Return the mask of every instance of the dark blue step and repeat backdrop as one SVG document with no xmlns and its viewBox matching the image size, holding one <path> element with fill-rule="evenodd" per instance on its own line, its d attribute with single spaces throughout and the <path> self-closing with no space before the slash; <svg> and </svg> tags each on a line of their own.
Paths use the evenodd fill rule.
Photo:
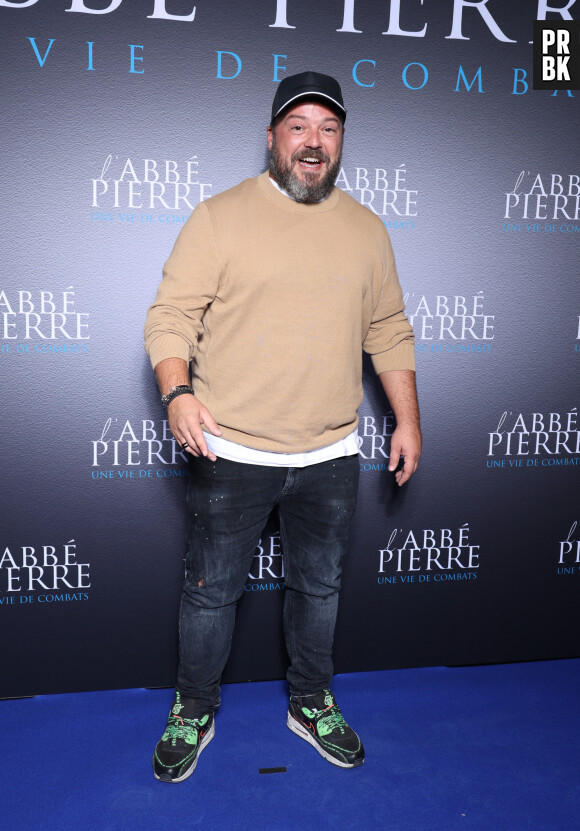
<svg viewBox="0 0 580 831">
<path fill-rule="evenodd" d="M 348 110 L 344 155 L 338 185 L 382 218 L 392 237 L 409 316 L 413 322 L 425 444 L 421 468 L 401 491 L 386 469 L 393 416 L 365 362 L 365 401 L 359 414 L 361 489 L 346 568 L 335 654 L 337 671 L 554 658 L 579 655 L 580 530 L 579 479 L 580 242 L 579 92 L 532 90 L 533 21 L 579 19 L 580 2 L 513 0 L 319 0 L 0 0 L 0 52 L 2 87 L 2 271 L 0 279 L 1 465 L 0 587 L 1 696 L 173 684 L 176 658 L 176 619 L 184 555 L 186 466 L 170 433 L 142 344 L 143 319 L 178 231 L 199 202 L 266 168 L 266 127 L 277 81 L 311 67 L 339 78 Z M 283 677 L 286 662 L 279 616 L 285 583 L 275 516 L 263 534 L 240 606 L 238 627 L 226 681 Z"/>
</svg>

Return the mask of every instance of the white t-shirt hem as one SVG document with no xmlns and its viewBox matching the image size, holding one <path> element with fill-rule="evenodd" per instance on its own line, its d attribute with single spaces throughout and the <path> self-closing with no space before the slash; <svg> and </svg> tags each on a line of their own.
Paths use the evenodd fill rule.
<svg viewBox="0 0 580 831">
<path fill-rule="evenodd" d="M 352 433 L 344 438 L 330 445 L 302 453 L 280 453 L 258 450 L 241 445 L 204 431 L 204 436 L 207 446 L 216 456 L 241 463 L 280 467 L 302 467 L 343 457 L 357 454 L 359 450 L 359 440 L 357 428 Z"/>
</svg>

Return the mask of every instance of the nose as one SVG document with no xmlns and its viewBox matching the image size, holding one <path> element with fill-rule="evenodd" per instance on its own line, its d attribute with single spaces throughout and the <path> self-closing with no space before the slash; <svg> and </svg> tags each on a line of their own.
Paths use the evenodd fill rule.
<svg viewBox="0 0 580 831">
<path fill-rule="evenodd" d="M 310 131 L 304 143 L 306 148 L 317 149 L 321 147 L 321 142 L 317 132 L 315 131 Z"/>
</svg>

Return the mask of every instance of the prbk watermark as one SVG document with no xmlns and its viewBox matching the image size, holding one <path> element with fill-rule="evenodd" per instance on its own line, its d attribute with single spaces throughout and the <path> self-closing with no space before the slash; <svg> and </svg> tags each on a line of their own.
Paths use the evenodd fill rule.
<svg viewBox="0 0 580 831">
<path fill-rule="evenodd" d="M 378 550 L 378 584 L 387 585 L 406 583 L 430 583 L 459 582 L 476 580 L 480 564 L 480 546 L 471 543 L 469 537 L 469 523 L 465 523 L 457 529 L 445 528 L 431 528 L 416 530 L 393 529 L 389 537 L 386 547 Z"/>
<path fill-rule="evenodd" d="M 534 21 L 533 44 L 533 90 L 580 90 L 580 20 L 561 21 Z"/>
</svg>

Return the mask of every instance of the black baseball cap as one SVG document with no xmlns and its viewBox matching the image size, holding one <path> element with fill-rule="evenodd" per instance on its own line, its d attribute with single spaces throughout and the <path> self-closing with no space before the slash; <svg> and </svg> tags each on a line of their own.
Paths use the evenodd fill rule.
<svg viewBox="0 0 580 831">
<path fill-rule="evenodd" d="M 273 102 L 271 120 L 271 125 L 283 109 L 301 98 L 319 98 L 324 103 L 336 110 L 342 121 L 346 119 L 346 110 L 344 106 L 340 85 L 333 77 L 317 72 L 307 71 L 283 78 L 278 87 Z"/>
</svg>

